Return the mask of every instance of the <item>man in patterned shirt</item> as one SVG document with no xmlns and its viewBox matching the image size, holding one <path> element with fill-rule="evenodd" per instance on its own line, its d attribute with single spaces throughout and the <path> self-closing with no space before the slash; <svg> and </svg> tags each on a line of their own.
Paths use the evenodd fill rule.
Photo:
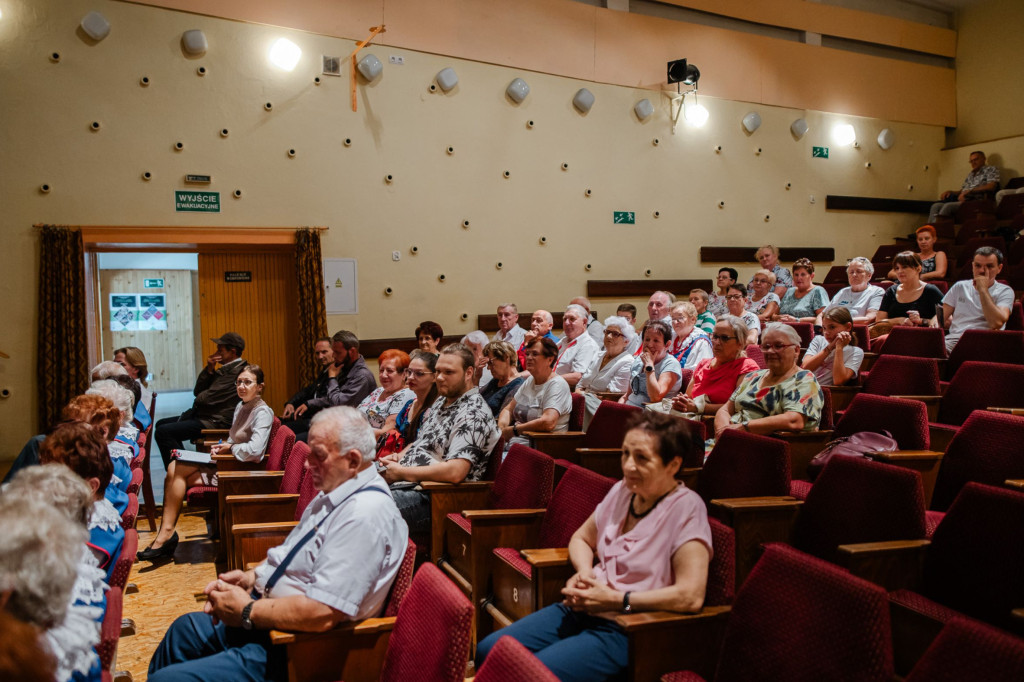
<svg viewBox="0 0 1024 682">
<path fill-rule="evenodd" d="M 934 223 L 939 216 L 951 216 L 955 215 L 964 201 L 972 198 L 978 198 L 987 193 L 995 192 L 998 188 L 1000 178 L 998 169 L 993 166 L 986 165 L 986 157 L 983 151 L 972 151 L 969 158 L 972 169 L 967 176 L 959 192 L 947 191 L 942 194 L 940 201 L 933 204 L 929 216 L 928 223 Z"/>
<path fill-rule="evenodd" d="M 412 534 L 422 534 L 430 531 L 430 496 L 416 484 L 423 481 L 452 483 L 480 480 L 487 466 L 488 460 L 499 439 L 499 433 L 494 416 L 472 381 L 475 366 L 473 353 L 463 344 L 452 344 L 442 349 L 436 363 L 436 380 L 439 396 L 424 419 L 417 439 L 402 451 L 383 458 L 381 473 L 391 486 L 392 495 Z"/>
</svg>

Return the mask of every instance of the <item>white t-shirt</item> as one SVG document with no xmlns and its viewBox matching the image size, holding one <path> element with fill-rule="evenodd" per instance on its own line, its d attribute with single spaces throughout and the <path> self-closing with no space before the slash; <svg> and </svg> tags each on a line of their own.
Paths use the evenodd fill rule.
<svg viewBox="0 0 1024 682">
<path fill-rule="evenodd" d="M 843 364 L 857 375 L 862 364 L 864 356 L 864 351 L 851 343 L 843 349 Z M 813 372 L 820 386 L 831 386 L 835 384 L 833 375 L 834 355 L 834 349 L 825 359 L 820 367 Z M 811 340 L 805 356 L 812 356 L 818 354 L 828 346 L 828 342 L 823 335 L 817 335 Z"/>
<path fill-rule="evenodd" d="M 577 372 L 583 374 L 587 371 L 600 351 L 599 347 L 588 333 L 585 331 L 572 341 L 565 337 L 558 343 L 559 353 L 555 371 L 559 375 Z"/>
<path fill-rule="evenodd" d="M 601 362 L 608 351 L 601 351 L 595 358 L 591 366 L 580 381 L 578 386 L 596 391 L 619 392 L 625 392 L 629 385 L 631 367 L 634 360 L 633 356 L 626 350 L 608 362 L 602 369 Z"/>
<path fill-rule="evenodd" d="M 757 331 L 759 336 L 762 327 L 760 320 L 756 314 L 746 309 L 740 317 L 749 330 L 752 329 Z"/>
<path fill-rule="evenodd" d="M 844 307 L 850 310 L 852 317 L 863 317 L 868 315 L 869 311 L 877 312 L 880 308 L 884 292 L 883 288 L 873 285 L 869 285 L 866 289 L 859 292 L 854 292 L 851 287 L 846 287 L 840 290 L 826 307 L 826 310 L 831 308 Z"/>
<path fill-rule="evenodd" d="M 951 351 L 966 329 L 990 329 L 989 325 L 982 311 L 979 294 L 972 280 L 962 280 L 954 284 L 943 298 L 942 303 L 953 307 L 952 322 L 945 338 L 947 352 Z M 1013 307 L 1014 291 L 1009 286 L 996 282 L 988 290 L 997 307 L 1009 310 Z M 1004 324 L 1000 329 L 1006 328 Z"/>
<path fill-rule="evenodd" d="M 559 418 L 553 432 L 567 431 L 572 404 L 571 391 L 566 381 L 555 373 L 542 385 L 537 386 L 532 375 L 527 377 L 514 396 L 516 407 L 513 415 L 517 423 L 521 423 L 534 420 L 542 416 L 544 410 L 549 408 L 557 410 L 559 414 Z"/>
</svg>

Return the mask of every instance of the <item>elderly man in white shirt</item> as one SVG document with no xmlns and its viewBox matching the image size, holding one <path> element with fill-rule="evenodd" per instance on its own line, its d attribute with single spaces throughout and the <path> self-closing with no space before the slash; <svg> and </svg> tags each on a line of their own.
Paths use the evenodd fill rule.
<svg viewBox="0 0 1024 682">
<path fill-rule="evenodd" d="M 599 348 L 603 348 L 604 338 L 603 334 L 604 330 L 604 326 L 594 317 L 591 303 L 588 298 L 580 296 L 572 299 L 569 303 L 579 305 L 586 310 L 588 322 L 587 331 Z"/>
<path fill-rule="evenodd" d="M 270 550 L 265 561 L 253 570 L 223 573 L 206 587 L 207 600 L 202 611 L 178 617 L 158 647 L 150 663 L 148 679 L 157 682 L 175 680 L 277 679 L 286 674 L 283 651 L 270 645 L 266 631 L 271 629 L 324 632 L 347 620 L 361 620 L 379 614 L 404 557 L 409 533 L 386 484 L 373 467 L 376 449 L 373 432 L 363 415 L 352 407 L 332 407 L 315 414 L 310 427 L 307 472 L 319 492 L 282 545 Z"/>
<path fill-rule="evenodd" d="M 522 344 L 526 334 L 526 330 L 518 324 L 519 315 L 517 307 L 515 303 L 502 303 L 497 308 L 497 316 L 499 329 L 492 338 L 492 340 L 499 341 L 505 341 L 511 344 L 514 348 L 518 349 Z"/>
<path fill-rule="evenodd" d="M 573 390 L 584 374 L 590 368 L 601 349 L 587 332 L 587 324 L 589 316 L 585 308 L 576 304 L 570 304 L 563 315 L 563 329 L 565 336 L 558 344 L 559 353 L 554 369 L 555 373 L 561 376 L 569 385 Z"/>
<path fill-rule="evenodd" d="M 952 286 L 942 300 L 944 324 L 947 328 L 945 339 L 947 352 L 951 352 L 965 331 L 969 329 L 985 329 L 996 330 L 1005 328 L 1014 300 L 1014 289 L 995 280 L 1003 266 L 1003 253 L 990 245 L 977 248 L 972 260 L 973 280 L 961 280 Z M 931 324 L 936 327 L 939 319 L 937 314 Z"/>
</svg>

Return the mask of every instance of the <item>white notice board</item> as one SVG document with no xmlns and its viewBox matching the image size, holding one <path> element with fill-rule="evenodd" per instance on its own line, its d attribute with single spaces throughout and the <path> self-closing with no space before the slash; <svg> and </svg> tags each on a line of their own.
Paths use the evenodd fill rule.
<svg viewBox="0 0 1024 682">
<path fill-rule="evenodd" d="M 340 258 L 342 259 L 324 259 L 323 265 L 325 288 L 326 313 L 331 314 L 358 314 L 357 267 L 356 259 Z"/>
</svg>

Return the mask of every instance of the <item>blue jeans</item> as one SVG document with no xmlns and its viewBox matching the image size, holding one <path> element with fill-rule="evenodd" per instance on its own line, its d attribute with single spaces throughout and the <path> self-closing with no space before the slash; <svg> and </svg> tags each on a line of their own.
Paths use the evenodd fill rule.
<svg viewBox="0 0 1024 682">
<path fill-rule="evenodd" d="M 475 661 L 478 670 L 490 650 L 501 636 L 510 635 L 529 650 L 563 682 L 575 681 L 590 682 L 601 680 L 616 680 L 623 677 L 628 664 L 628 639 L 620 626 L 607 619 L 573 611 L 562 604 L 553 604 L 492 633 L 478 644 Z"/>
<path fill-rule="evenodd" d="M 211 615 L 199 612 L 184 615 L 175 620 L 154 653 L 148 670 L 148 680 L 155 682 L 186 680 L 196 682 L 234 680 L 258 681 L 287 679 L 286 656 L 283 647 L 271 647 L 268 631 L 250 631 L 226 626 L 222 623 L 214 625 Z"/>
</svg>

